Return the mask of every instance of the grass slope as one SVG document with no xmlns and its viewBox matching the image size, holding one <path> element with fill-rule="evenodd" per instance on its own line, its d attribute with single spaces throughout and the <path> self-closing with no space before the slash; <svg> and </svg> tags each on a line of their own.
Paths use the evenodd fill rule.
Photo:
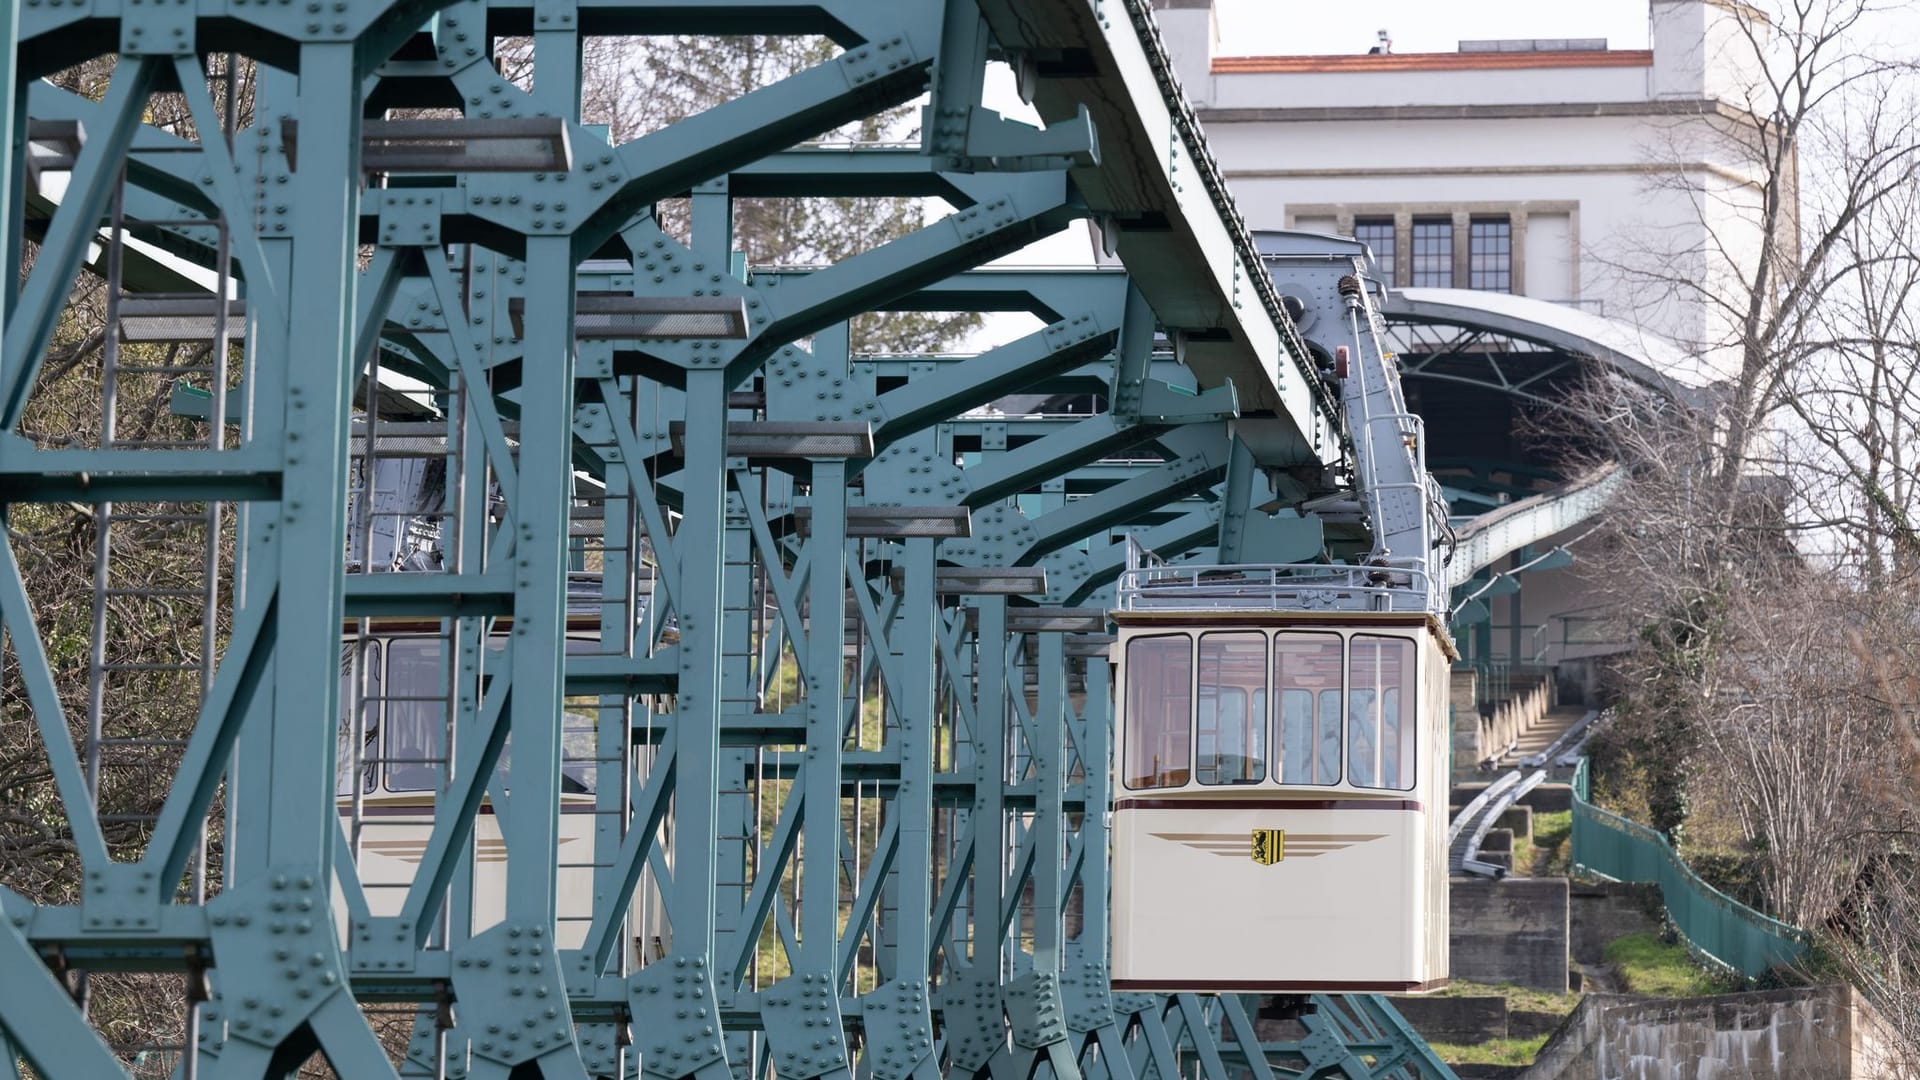
<svg viewBox="0 0 1920 1080">
<path fill-rule="evenodd" d="M 1735 988 L 1728 979 L 1709 972 L 1696 963 L 1681 944 L 1664 942 L 1657 933 L 1643 932 L 1618 938 L 1605 946 L 1603 958 L 1618 971 L 1629 993 L 1663 997 L 1694 997 L 1728 992 Z"/>
<path fill-rule="evenodd" d="M 1544 1034 L 1528 1039 L 1497 1039 L 1475 1044 L 1451 1044 L 1439 1042 L 1429 1043 L 1431 1049 L 1450 1065 L 1526 1065 L 1531 1064 L 1548 1039 L 1549 1035 Z"/>
<path fill-rule="evenodd" d="M 1578 993 L 1554 994 L 1510 984 L 1481 984 L 1463 981 L 1456 981 L 1434 994 L 1443 997 L 1506 997 L 1509 1013 L 1525 1012 L 1564 1017 L 1576 1007 L 1581 997 Z M 1543 1033 L 1532 1037 L 1493 1039 L 1478 1043 L 1460 1044 L 1433 1041 L 1430 1046 L 1446 1063 L 1454 1065 L 1522 1065 L 1531 1063 L 1550 1036 Z"/>
</svg>

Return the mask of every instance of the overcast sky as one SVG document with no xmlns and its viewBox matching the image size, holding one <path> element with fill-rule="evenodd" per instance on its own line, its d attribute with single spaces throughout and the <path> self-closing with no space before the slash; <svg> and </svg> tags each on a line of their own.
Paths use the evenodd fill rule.
<svg viewBox="0 0 1920 1080">
<path fill-rule="evenodd" d="M 1606 38 L 1611 49 L 1642 49 L 1648 47 L 1649 0 L 1216 0 L 1223 55 L 1259 55 L 1363 53 L 1372 45 L 1377 29 L 1389 30 L 1395 52 L 1454 52 L 1460 40 L 1512 38 Z M 1867 36 L 1889 55 L 1910 57 L 1920 50 L 1920 1 L 1885 0 L 1863 25 L 1872 26 Z"/>
<path fill-rule="evenodd" d="M 1545 0 L 1216 0 L 1223 55 L 1358 53 L 1368 51 L 1379 28 L 1390 31 L 1395 52 L 1453 52 L 1462 39 L 1515 38 L 1606 38 L 1611 49 L 1635 49 L 1647 47 L 1648 0 Z"/>
</svg>

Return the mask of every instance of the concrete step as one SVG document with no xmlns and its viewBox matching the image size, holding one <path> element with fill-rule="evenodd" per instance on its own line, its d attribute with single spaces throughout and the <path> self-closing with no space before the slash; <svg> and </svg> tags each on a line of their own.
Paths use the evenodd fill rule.
<svg viewBox="0 0 1920 1080">
<path fill-rule="evenodd" d="M 1507 999 L 1501 995 L 1465 997 L 1439 996 L 1395 996 L 1392 1003 L 1405 1019 L 1427 1040 L 1455 1044 L 1474 1044 L 1509 1037 L 1509 1009 Z"/>
<path fill-rule="evenodd" d="M 1490 985 L 1506 983 L 1557 994 L 1567 991 L 1569 964 L 1569 887 L 1566 878 L 1509 877 L 1499 881 L 1456 877 L 1450 881 L 1450 932 L 1451 976 L 1457 980 Z"/>
<path fill-rule="evenodd" d="M 1525 846 L 1531 845 L 1533 832 L 1533 808 L 1522 802 L 1508 808 L 1495 823 L 1495 828 L 1510 831 L 1516 845 Z"/>
<path fill-rule="evenodd" d="M 1533 814 L 1547 813 L 1570 810 L 1572 800 L 1572 790 L 1570 784 L 1546 782 L 1537 786 L 1518 801 L 1517 806 L 1529 808 Z M 1488 780 L 1461 781 L 1454 785 L 1450 794 L 1450 816 L 1466 805 L 1488 785 Z M 1499 824 L 1506 826 L 1513 823 L 1503 819 Z"/>
<path fill-rule="evenodd" d="M 1483 847 L 1477 857 L 1478 861 L 1498 868 L 1509 873 L 1513 870 L 1513 854 L 1510 850 L 1506 851 L 1488 851 Z"/>
<path fill-rule="evenodd" d="M 1507 760 L 1519 761 L 1546 751 L 1572 726 L 1588 711 L 1583 707 L 1568 706 L 1551 709 L 1528 726 L 1517 737 L 1514 748 Z"/>
<path fill-rule="evenodd" d="M 1553 1013 L 1513 1009 L 1509 1011 L 1507 1019 L 1508 1038 L 1523 1039 L 1554 1034 L 1565 1021 L 1565 1016 Z"/>
<path fill-rule="evenodd" d="M 1470 777 L 1488 758 L 1506 753 L 1519 736 L 1555 705 L 1555 680 L 1550 673 L 1534 671 L 1518 673 L 1496 688 L 1501 697 L 1490 700 L 1475 671 L 1464 669 L 1453 671 L 1450 693 L 1453 717 L 1451 738 L 1456 779 Z"/>
</svg>

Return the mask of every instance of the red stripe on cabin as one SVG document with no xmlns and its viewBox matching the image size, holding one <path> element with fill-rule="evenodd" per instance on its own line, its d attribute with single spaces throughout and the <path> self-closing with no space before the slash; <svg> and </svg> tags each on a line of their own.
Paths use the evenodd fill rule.
<svg viewBox="0 0 1920 1080">
<path fill-rule="evenodd" d="M 1422 992 L 1443 988 L 1451 981 L 1443 979 L 1424 982 L 1356 981 L 1197 980 L 1116 980 L 1111 983 L 1112 990 L 1122 991 L 1170 993 L 1187 992 L 1360 993 L 1387 992 Z"/>
<path fill-rule="evenodd" d="M 1180 799 L 1128 798 L 1114 801 L 1114 810 L 1209 810 L 1232 809 L 1299 810 L 1383 810 L 1418 812 L 1424 808 L 1418 800 L 1394 799 L 1286 800 L 1266 799 Z"/>
</svg>

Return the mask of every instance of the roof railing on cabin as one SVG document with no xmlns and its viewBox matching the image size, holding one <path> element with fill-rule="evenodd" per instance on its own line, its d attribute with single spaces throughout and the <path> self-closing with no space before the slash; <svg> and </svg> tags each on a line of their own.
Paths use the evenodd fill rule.
<svg viewBox="0 0 1920 1080">
<path fill-rule="evenodd" d="M 1123 612 L 1234 610 L 1281 611 L 1435 611 L 1436 582 L 1426 569 L 1425 560 L 1386 559 L 1375 565 L 1304 564 L 1232 565 L 1182 564 L 1140 566 L 1123 571 L 1117 586 L 1117 608 Z"/>
</svg>

